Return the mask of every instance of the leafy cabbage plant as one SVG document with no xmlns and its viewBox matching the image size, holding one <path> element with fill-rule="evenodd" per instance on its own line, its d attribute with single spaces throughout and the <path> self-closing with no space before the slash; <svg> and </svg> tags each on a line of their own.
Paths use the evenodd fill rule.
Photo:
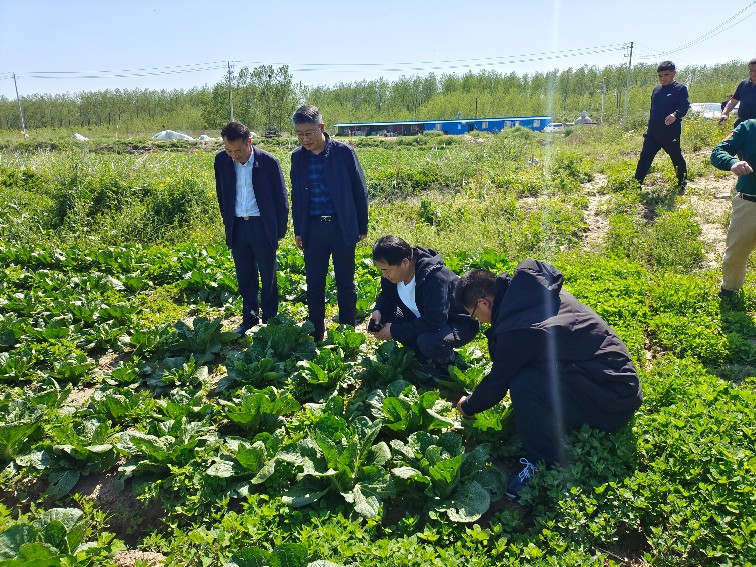
<svg viewBox="0 0 756 567">
<path fill-rule="evenodd" d="M 262 390 L 257 390 L 250 386 L 246 386 L 237 392 L 236 396 L 230 401 L 220 400 L 220 403 L 227 418 L 249 432 L 273 431 L 285 425 L 284 416 L 294 413 L 301 407 L 298 401 L 289 393 L 279 393 L 272 387 L 268 387 Z"/>
<path fill-rule="evenodd" d="M 112 552 L 126 547 L 118 540 L 114 540 L 113 534 L 101 533 L 97 542 L 86 542 L 88 520 L 81 510 L 73 508 L 53 508 L 43 512 L 35 521 L 18 521 L 0 532 L 0 561 L 2 565 L 17 566 L 91 565 L 102 564 Z"/>
<path fill-rule="evenodd" d="M 191 353 L 199 365 L 208 362 L 221 350 L 223 345 L 232 341 L 236 338 L 236 334 L 232 332 L 225 332 L 221 330 L 222 321 L 219 317 L 211 321 L 204 317 L 198 317 L 193 320 L 193 328 L 181 321 L 177 322 L 175 326 L 178 338 L 173 350 L 186 353 Z"/>
<path fill-rule="evenodd" d="M 453 427 L 455 423 L 452 419 L 443 415 L 451 412 L 454 408 L 450 402 L 440 399 L 440 394 L 436 389 L 419 394 L 415 386 L 404 380 L 397 380 L 388 385 L 385 390 L 377 389 L 368 396 L 367 401 L 374 416 L 382 421 L 384 427 L 389 429 L 396 433 L 402 433 L 406 435 L 419 431 L 427 431 L 444 429 Z"/>
<path fill-rule="evenodd" d="M 360 416 L 350 422 L 340 417 L 325 414 L 319 417 L 313 427 L 311 435 L 279 453 L 278 458 L 291 462 L 302 468 L 297 477 L 297 483 L 282 495 L 282 500 L 291 507 L 301 507 L 317 501 L 329 492 L 337 491 L 361 516 L 371 518 L 377 516 L 383 498 L 394 495 L 395 491 L 390 473 L 386 467 L 391 458 L 391 451 L 385 442 L 373 443 L 381 428 L 380 421 L 371 422 L 366 416 Z"/>
<path fill-rule="evenodd" d="M 68 384 L 62 390 L 52 378 L 45 383 L 40 385 L 36 391 L 25 391 L 20 395 L 21 390 L 17 389 L 7 392 L 0 400 L 0 463 L 12 460 L 22 453 L 24 446 L 29 446 L 49 409 L 57 408 L 66 400 L 72 390 L 72 386 Z"/>
<path fill-rule="evenodd" d="M 276 459 L 277 454 L 285 439 L 285 434 L 282 429 L 272 433 L 261 433 L 255 436 L 251 441 L 240 437 L 225 437 L 219 449 L 219 456 L 212 458 L 212 463 L 206 471 L 207 475 L 222 479 L 226 479 L 231 483 L 226 494 L 231 497 L 242 498 L 250 494 L 252 486 L 265 483 L 270 480 L 273 484 L 282 484 L 288 481 L 292 473 L 292 467 L 290 463 Z"/>
<path fill-rule="evenodd" d="M 399 379 L 404 379 L 412 376 L 414 367 L 418 365 L 413 351 L 393 341 L 385 341 L 375 350 L 375 357 L 365 357 L 362 362 L 364 369 L 360 376 L 364 383 L 373 385 L 389 383 Z"/>
<path fill-rule="evenodd" d="M 119 469 L 123 479 L 140 474 L 151 473 L 163 474 L 167 472 L 172 465 L 185 465 L 194 458 L 195 452 L 207 439 L 203 437 L 211 428 L 204 422 L 190 421 L 185 418 L 175 420 L 170 420 L 163 422 L 152 422 L 147 432 L 133 431 L 127 431 L 114 435 L 114 443 L 120 451 L 130 456 L 129 460 Z"/>
<path fill-rule="evenodd" d="M 506 492 L 506 477 L 498 468 L 486 465 L 489 450 L 485 444 L 478 445 L 471 452 L 465 452 L 461 436 L 453 432 L 448 432 L 437 435 L 422 431 L 411 434 L 406 444 L 400 440 L 391 440 L 391 446 L 394 452 L 394 461 L 398 466 L 392 469 L 392 474 L 408 483 L 408 490 L 417 485 L 425 488 L 427 512 L 445 513 L 452 522 L 475 522 L 489 509 L 491 502 L 500 499 Z"/>
<path fill-rule="evenodd" d="M 267 324 L 262 326 L 254 333 L 252 345 L 248 348 L 248 361 L 255 361 L 270 358 L 278 362 L 285 362 L 290 369 L 298 360 L 308 360 L 314 358 L 317 352 L 316 346 L 310 334 L 314 329 L 312 323 L 307 321 L 301 326 L 296 325 L 292 319 L 282 315 L 277 315 L 269 320 Z"/>
<path fill-rule="evenodd" d="M 93 417 L 69 424 L 60 424 L 50 429 L 55 443 L 45 443 L 34 450 L 27 459 L 22 460 L 23 464 L 29 464 L 38 469 L 50 471 L 47 496 L 54 500 L 58 499 L 69 493 L 81 477 L 96 472 L 104 472 L 116 464 L 118 454 L 112 442 L 113 432 L 109 423 Z"/>
<path fill-rule="evenodd" d="M 221 379 L 215 387 L 216 393 L 221 393 L 236 387 L 248 384 L 260 388 L 279 384 L 285 379 L 284 362 L 278 362 L 269 357 L 257 358 L 260 354 L 254 350 L 247 349 L 241 353 L 230 358 L 228 362 L 229 366 L 227 376 Z"/>
</svg>

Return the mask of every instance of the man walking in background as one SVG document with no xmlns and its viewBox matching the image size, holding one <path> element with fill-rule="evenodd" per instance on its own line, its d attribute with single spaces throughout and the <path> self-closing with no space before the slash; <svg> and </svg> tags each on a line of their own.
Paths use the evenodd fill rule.
<svg viewBox="0 0 756 567">
<path fill-rule="evenodd" d="M 238 122 L 230 122 L 220 131 L 225 149 L 216 155 L 214 166 L 217 198 L 225 229 L 226 243 L 231 250 L 235 266 L 239 291 L 243 302 L 242 323 L 235 331 L 242 335 L 261 321 L 264 323 L 277 314 L 279 301 L 276 273 L 276 252 L 279 240 L 285 236 L 288 222 L 288 200 L 282 171 L 278 160 L 272 155 L 253 146 L 249 128 Z M 258 300 L 258 274 L 261 281 L 261 301 Z"/>
<path fill-rule="evenodd" d="M 329 261 L 333 259 L 340 324 L 355 325 L 357 293 L 354 280 L 356 244 L 366 237 L 368 228 L 368 200 L 366 183 L 362 169 L 354 150 L 349 146 L 331 139 L 325 132 L 323 120 L 318 107 L 303 104 L 292 117 L 295 133 L 301 145 L 291 153 L 291 186 L 292 214 L 296 246 L 304 252 L 309 318 L 315 328 L 314 335 L 315 341 L 322 341 L 325 333 L 325 292 Z"/>
<path fill-rule="evenodd" d="M 728 119 L 730 113 L 739 102 L 738 117 L 732 128 L 736 128 L 743 121 L 756 118 L 756 58 L 752 58 L 748 63 L 748 68 L 749 78 L 741 82 L 723 110 L 719 122 L 720 125 Z"/>
<path fill-rule="evenodd" d="M 676 69 L 674 63 L 670 61 L 663 61 L 657 69 L 660 84 L 656 86 L 652 92 L 650 114 L 642 148 L 635 174 L 635 179 L 642 184 L 657 154 L 661 148 L 669 155 L 675 169 L 679 187 L 682 191 L 686 188 L 687 166 L 680 147 L 681 129 L 682 118 L 687 114 L 690 106 L 687 87 L 675 81 Z"/>
<path fill-rule="evenodd" d="M 731 171 L 736 177 L 736 195 L 732 202 L 732 208 L 722 266 L 722 282 L 719 296 L 724 299 L 730 297 L 743 286 L 746 277 L 748 258 L 756 246 L 756 175 L 753 170 L 756 165 L 756 119 L 750 119 L 739 124 L 726 139 L 719 143 L 712 151 L 711 162 L 718 169 Z"/>
</svg>

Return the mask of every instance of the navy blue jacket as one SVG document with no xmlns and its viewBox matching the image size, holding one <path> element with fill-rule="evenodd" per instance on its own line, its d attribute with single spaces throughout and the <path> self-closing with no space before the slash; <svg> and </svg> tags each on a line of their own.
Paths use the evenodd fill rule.
<svg viewBox="0 0 756 567">
<path fill-rule="evenodd" d="M 420 247 L 413 247 L 413 255 L 417 258 L 415 268 L 415 300 L 420 317 L 413 320 L 391 323 L 391 337 L 399 342 L 405 342 L 423 333 L 437 331 L 446 323 L 463 322 L 472 325 L 476 322 L 462 306 L 454 302 L 454 290 L 459 280 L 458 276 L 444 265 L 442 258 L 436 251 Z M 397 285 L 385 278 L 381 278 L 381 291 L 377 298 L 374 310 L 380 311 L 383 319 L 394 313 L 397 307 L 404 306 L 397 291 Z"/>
<path fill-rule="evenodd" d="M 562 288 L 564 276 L 552 265 L 536 260 L 523 260 L 517 267 L 512 277 L 505 274 L 497 277 L 492 312 L 492 324 L 486 332 L 493 364 L 490 372 L 462 405 L 463 412 L 470 415 L 492 407 L 505 396 L 514 377 L 525 368 L 535 368 L 543 371 L 544 378 L 554 372 L 559 376 L 569 376 L 571 385 L 586 399 L 594 403 L 600 409 L 619 412 L 630 412 L 638 408 L 643 400 L 640 382 L 632 360 L 623 342 L 600 316 Z"/>
<path fill-rule="evenodd" d="M 368 201 L 366 181 L 359 161 L 352 147 L 346 144 L 333 140 L 326 133 L 325 155 L 325 173 L 327 186 L 336 212 L 345 245 L 353 245 L 359 241 L 359 235 L 366 235 L 368 230 Z M 291 185 L 292 215 L 295 235 L 306 239 L 310 212 L 310 198 L 308 186 L 308 157 L 309 151 L 300 146 L 292 152 L 290 173 Z"/>
<path fill-rule="evenodd" d="M 277 242 L 286 235 L 288 220 L 288 200 L 282 171 L 278 159 L 268 152 L 253 147 L 253 153 L 250 158 L 253 162 L 252 180 L 254 193 L 259 209 L 266 235 L 273 246 L 277 248 Z M 229 248 L 233 248 L 233 228 L 235 220 L 236 174 L 233 160 L 224 150 L 216 155 L 214 165 L 217 198 L 221 215 L 224 223 L 226 244 Z"/>
<path fill-rule="evenodd" d="M 735 126 L 746 120 L 756 118 L 756 84 L 747 79 L 739 84 L 733 96 L 735 100 L 739 101 L 738 114 L 738 118 Z"/>
<path fill-rule="evenodd" d="M 683 84 L 674 81 L 671 85 L 658 85 L 652 90 L 650 114 L 648 124 L 648 130 L 654 132 L 669 130 L 676 130 L 679 132 L 681 128 L 681 120 L 688 112 L 690 105 L 687 87 Z M 677 116 L 677 120 L 669 126 L 664 124 L 665 117 L 673 113 Z"/>
</svg>

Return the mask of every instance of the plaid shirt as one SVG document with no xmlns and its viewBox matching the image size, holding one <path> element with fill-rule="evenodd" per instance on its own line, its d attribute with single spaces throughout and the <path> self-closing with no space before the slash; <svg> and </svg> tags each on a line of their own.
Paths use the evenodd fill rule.
<svg viewBox="0 0 756 567">
<path fill-rule="evenodd" d="M 335 210 L 326 181 L 325 172 L 325 161 L 327 150 L 323 150 L 320 154 L 315 154 L 309 151 L 308 170 L 308 180 L 310 196 L 310 215 L 314 216 L 329 215 L 335 215 Z"/>
</svg>

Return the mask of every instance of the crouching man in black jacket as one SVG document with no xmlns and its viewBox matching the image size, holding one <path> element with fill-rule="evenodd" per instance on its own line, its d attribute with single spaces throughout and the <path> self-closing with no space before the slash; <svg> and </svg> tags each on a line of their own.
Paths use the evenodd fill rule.
<svg viewBox="0 0 756 567">
<path fill-rule="evenodd" d="M 491 370 L 470 396 L 463 396 L 456 405 L 461 414 L 468 417 L 494 406 L 509 392 L 518 434 L 528 457 L 520 460 L 524 470 L 508 481 L 508 495 L 514 499 L 536 471 L 534 463 L 542 462 L 546 468 L 563 460 L 563 432 L 585 425 L 607 432 L 615 432 L 628 423 L 643 399 L 640 382 L 630 355 L 621 339 L 597 314 L 562 288 L 564 277 L 553 265 L 535 260 L 526 260 L 517 265 L 513 276 L 504 273 L 498 277 L 486 270 L 474 270 L 462 277 L 455 291 L 456 299 L 476 318 L 491 325 L 486 332 L 492 364 Z"/>
<path fill-rule="evenodd" d="M 427 363 L 434 374 L 448 374 L 447 367 L 456 362 L 458 356 L 454 349 L 473 340 L 479 331 L 479 322 L 469 315 L 462 305 L 454 301 L 454 288 L 460 278 L 444 264 L 442 258 L 436 251 L 420 247 L 412 247 L 398 236 L 389 235 L 380 238 L 373 247 L 372 258 L 375 265 L 381 272 L 381 289 L 367 329 L 379 340 L 394 340 L 414 350 L 419 363 Z"/>
</svg>

